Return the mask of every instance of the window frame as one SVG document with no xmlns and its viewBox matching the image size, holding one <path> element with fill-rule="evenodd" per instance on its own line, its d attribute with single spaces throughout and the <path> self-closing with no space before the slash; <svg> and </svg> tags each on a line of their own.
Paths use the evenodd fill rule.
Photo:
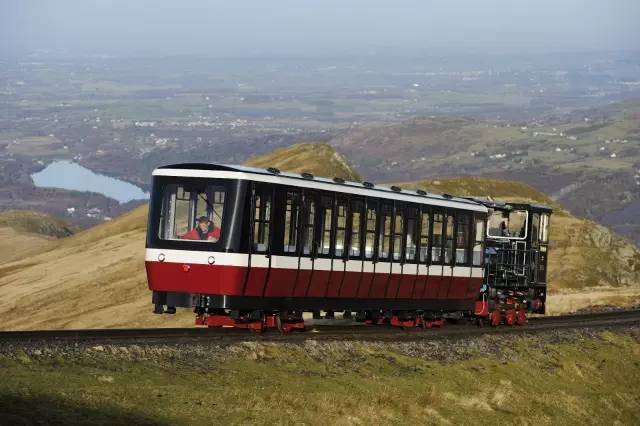
<svg viewBox="0 0 640 426">
<path fill-rule="evenodd" d="M 317 193 L 314 191 L 310 191 L 305 188 L 302 192 L 302 209 L 303 219 L 301 222 L 301 228 L 303 231 L 300 236 L 300 247 L 298 253 L 299 257 L 307 257 L 313 259 L 315 258 L 317 254 L 315 249 L 317 236 L 316 233 L 317 220 L 316 218 L 318 209 L 317 208 Z M 310 217 L 309 210 L 311 205 L 313 205 L 313 213 Z M 313 218 L 313 223 L 309 226 L 309 218 Z M 305 249 L 308 248 L 309 253 L 305 253 Z M 307 241 L 310 234 L 311 240 Z"/>
<path fill-rule="evenodd" d="M 362 260 L 364 257 L 364 232 L 366 221 L 366 203 L 364 198 L 358 198 L 354 197 L 347 200 L 349 208 L 348 212 L 347 235 L 348 247 L 346 259 L 355 259 Z M 353 239 L 353 221 L 355 212 L 359 214 L 358 233 L 359 238 L 358 243 L 358 255 L 352 255 Z M 358 211 L 354 206 L 360 204 L 360 208 Z"/>
<path fill-rule="evenodd" d="M 438 209 L 432 209 L 430 229 L 431 229 L 430 238 L 429 253 L 430 265 L 445 265 L 444 258 L 445 235 L 446 229 L 445 230 L 446 222 L 446 211 Z M 436 215 L 441 216 L 441 220 L 437 222 L 441 224 L 440 229 L 440 236 L 441 240 L 438 252 L 438 260 L 434 260 L 434 248 L 436 248 L 435 241 L 436 219 Z"/>
<path fill-rule="evenodd" d="M 334 222 L 335 210 L 335 193 L 331 193 L 324 191 L 318 192 L 316 212 L 316 236 L 315 240 L 316 252 L 316 258 L 333 258 L 333 244 L 335 232 Z M 328 248 L 326 253 L 323 253 L 326 232 L 329 232 Z M 329 225 L 327 230 L 326 223 L 326 209 L 329 208 L 331 212 L 328 218 Z"/>
<path fill-rule="evenodd" d="M 276 193 L 276 185 L 270 187 L 266 185 L 254 184 L 251 195 L 252 199 L 250 213 L 251 239 L 251 254 L 264 254 L 268 256 L 272 255 L 273 247 L 274 223 L 275 208 L 274 210 L 274 201 Z M 255 226 L 257 222 L 261 232 L 264 232 L 265 225 L 268 225 L 268 234 L 266 244 L 266 248 L 262 250 L 258 250 L 256 245 L 261 243 L 256 243 Z M 261 196 L 259 219 L 255 218 L 256 210 L 256 197 Z M 269 216 L 267 219 L 262 198 L 268 198 L 269 204 Z"/>
<path fill-rule="evenodd" d="M 392 259 L 392 244 L 394 217 L 394 213 L 393 200 L 390 200 L 391 202 L 385 200 L 379 204 L 378 219 L 378 230 L 377 234 L 378 244 L 376 245 L 377 257 L 377 261 L 382 262 L 387 262 L 391 263 Z M 381 255 L 382 250 L 384 247 L 384 238 L 388 237 L 387 244 L 387 256 L 383 258 Z M 385 218 L 389 217 L 389 233 L 385 235 Z M 387 209 L 387 214 L 385 214 L 385 209 Z M 382 236 L 383 240 L 380 239 Z"/>
<path fill-rule="evenodd" d="M 365 206 L 364 211 L 365 211 L 363 248 L 363 259 L 367 261 L 378 262 L 378 257 L 377 248 L 378 242 L 379 216 L 380 218 L 379 209 L 380 204 L 378 198 L 365 198 Z M 369 240 L 369 235 L 373 236 L 371 256 L 367 256 L 366 249 L 367 251 L 367 243 Z M 375 216 L 371 221 L 369 215 L 370 210 L 374 212 Z M 368 224 L 372 221 L 373 223 L 373 230 L 369 230 Z"/>
<path fill-rule="evenodd" d="M 471 241 L 473 236 L 473 232 L 471 228 L 474 223 L 473 220 L 473 215 L 467 212 L 461 211 L 457 211 L 454 217 L 454 266 L 469 266 L 471 263 Z M 464 262 L 458 262 L 458 240 L 461 222 L 460 218 L 466 218 L 466 225 L 467 229 L 464 235 L 467 244 L 461 248 L 464 250 L 465 258 Z"/>
<path fill-rule="evenodd" d="M 402 263 L 414 264 L 419 263 L 419 248 L 418 250 L 420 236 L 419 233 L 419 227 L 420 211 L 418 205 L 411 203 L 406 203 L 404 210 L 404 230 L 402 240 L 404 253 L 403 256 Z M 409 227 L 409 222 L 411 219 L 414 223 L 413 228 L 413 259 L 407 259 L 407 254 L 409 247 L 408 243 Z"/>
<path fill-rule="evenodd" d="M 281 226 L 275 228 L 282 228 L 276 230 L 277 234 L 277 241 L 282 244 L 277 244 L 278 254 L 286 256 L 299 256 L 301 241 L 302 226 L 301 222 L 302 216 L 302 192 L 299 188 L 287 186 L 280 188 L 283 199 L 282 208 L 281 213 L 278 209 L 278 203 L 275 204 L 276 212 L 279 213 L 278 217 L 282 219 Z M 287 224 L 287 216 L 289 212 L 289 196 L 293 194 L 291 208 L 292 215 L 288 227 Z M 289 237 L 289 241 L 285 240 L 288 231 L 290 236 L 291 231 L 295 231 L 295 237 L 293 241 Z M 290 246 L 292 241 L 295 246 L 295 250 L 288 250 L 287 247 Z M 291 220 L 294 219 L 295 226 L 292 229 Z M 292 214 L 295 210 L 295 216 Z M 297 205 L 295 202 L 297 197 Z"/>
<path fill-rule="evenodd" d="M 473 239 L 471 255 L 471 267 L 483 267 L 485 258 L 486 237 L 487 219 L 486 215 L 473 214 Z M 480 259 L 479 263 L 476 263 L 474 257 L 475 249 L 476 245 L 480 245 Z M 478 239 L 478 231 L 477 227 L 478 223 L 482 223 L 483 228 L 480 233 L 481 239 Z"/>
</svg>

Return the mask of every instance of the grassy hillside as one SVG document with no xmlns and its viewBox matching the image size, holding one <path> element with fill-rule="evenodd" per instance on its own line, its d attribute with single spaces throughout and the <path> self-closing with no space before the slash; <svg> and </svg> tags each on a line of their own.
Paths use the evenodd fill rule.
<svg viewBox="0 0 640 426">
<path fill-rule="evenodd" d="M 466 176 L 461 177 L 454 177 L 427 179 L 418 181 L 397 183 L 404 188 L 421 188 L 431 192 L 440 193 L 447 193 L 459 196 L 472 196 L 491 197 L 497 199 L 507 199 L 511 201 L 532 202 L 552 206 L 554 210 L 558 210 L 563 214 L 567 213 L 548 196 L 525 183 L 514 181 L 484 177 Z"/>
<path fill-rule="evenodd" d="M 0 349 L 0 366 L 3 376 L 0 386 L 0 409 L 7 424 L 37 424 L 44 421 L 55 424 L 308 424 L 312 425 L 403 424 L 559 424 L 638 424 L 640 420 L 640 342 L 637 330 L 626 333 L 592 333 L 560 332 L 552 334 L 451 340 L 429 340 L 406 343 L 321 342 L 312 340 L 297 344 L 247 342 L 227 346 L 215 344 L 60 347 Z"/>
<path fill-rule="evenodd" d="M 18 232 L 35 234 L 59 238 L 67 237 L 75 233 L 77 229 L 62 220 L 47 214 L 32 211 L 16 210 L 11 210 L 0 213 L 0 227 L 8 227 L 13 229 Z"/>
<path fill-rule="evenodd" d="M 1 262 L 6 262 L 24 258 L 35 252 L 45 250 L 50 247 L 54 240 L 71 235 L 78 230 L 64 221 L 49 215 L 30 211 L 12 210 L 0 213 L 0 252 L 2 256 Z"/>
<path fill-rule="evenodd" d="M 27 257 L 7 262 L 0 262 L 0 312 L 3 317 L 2 329 L 70 328 L 148 326 L 175 326 L 192 324 L 193 319 L 191 315 L 170 318 L 151 314 L 150 293 L 147 288 L 144 266 L 144 246 L 146 227 L 147 207 L 140 207 L 114 220 L 89 229 L 62 240 L 52 240 L 34 251 Z"/>
<path fill-rule="evenodd" d="M 271 153 L 254 157 L 245 162 L 245 165 L 262 168 L 275 167 L 284 171 L 297 173 L 308 172 L 317 176 L 330 177 L 340 177 L 347 180 L 356 181 L 360 181 L 360 177 L 358 173 L 349 163 L 346 158 L 338 153 L 330 146 L 326 144 L 315 144 L 308 143 L 304 144 L 299 144 L 276 150 Z"/>
</svg>

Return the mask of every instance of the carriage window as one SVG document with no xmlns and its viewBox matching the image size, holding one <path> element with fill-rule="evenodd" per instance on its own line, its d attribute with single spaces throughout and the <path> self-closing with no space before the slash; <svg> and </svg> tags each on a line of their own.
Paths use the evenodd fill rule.
<svg viewBox="0 0 640 426">
<path fill-rule="evenodd" d="M 294 192 L 287 192 L 285 218 L 283 247 L 285 253 L 296 253 L 298 236 L 298 227 L 300 203 L 300 197 L 298 193 Z"/>
<path fill-rule="evenodd" d="M 375 207 L 367 207 L 366 221 L 365 244 L 365 259 L 372 259 L 374 255 L 375 235 L 377 215 Z"/>
<path fill-rule="evenodd" d="M 361 251 L 361 219 L 363 203 L 359 201 L 352 201 L 351 208 L 351 217 L 350 248 L 349 256 L 354 257 L 360 257 Z"/>
<path fill-rule="evenodd" d="M 428 213 L 422 212 L 420 216 L 420 260 L 419 258 L 420 263 L 425 263 L 428 259 L 429 240 L 430 232 L 430 217 Z"/>
<path fill-rule="evenodd" d="M 483 263 L 483 247 L 485 231 L 485 221 L 480 218 L 475 218 L 475 237 L 473 249 L 473 266 L 481 266 Z"/>
<path fill-rule="evenodd" d="M 399 207 L 396 213 L 394 222 L 393 243 L 393 260 L 398 262 L 401 258 L 403 245 L 402 239 L 403 235 L 403 220 L 402 211 Z"/>
<path fill-rule="evenodd" d="M 532 242 L 537 242 L 539 238 L 540 213 L 533 213 L 531 219 L 531 238 Z"/>
<path fill-rule="evenodd" d="M 456 240 L 456 264 L 462 265 L 467 264 L 469 237 L 470 228 L 469 221 L 469 216 L 465 215 L 457 215 Z"/>
<path fill-rule="evenodd" d="M 303 238 L 303 255 L 311 255 L 312 253 L 315 219 L 315 202 L 311 196 L 307 196 L 305 199 L 304 219 Z"/>
<path fill-rule="evenodd" d="M 330 252 L 331 239 L 332 223 L 332 214 L 333 210 L 332 205 L 332 200 L 328 197 L 322 197 L 321 200 L 322 204 L 322 208 L 320 218 L 320 226 L 321 232 L 320 236 L 318 249 L 318 253 L 324 255 L 328 255 Z"/>
<path fill-rule="evenodd" d="M 444 260 L 447 265 L 451 263 L 453 256 L 453 242 L 454 234 L 453 236 L 454 227 L 453 216 L 449 215 L 446 218 L 446 227 L 445 260 Z"/>
<path fill-rule="evenodd" d="M 548 235 L 549 219 L 549 215 L 547 214 L 542 214 L 541 216 L 540 231 L 540 241 L 543 242 L 548 242 Z"/>
<path fill-rule="evenodd" d="M 416 216 L 416 212 L 414 208 L 410 208 L 412 209 L 407 209 L 406 227 L 405 250 L 405 261 L 410 262 L 414 262 L 416 255 L 416 236 L 417 234 L 416 229 L 417 223 Z"/>
<path fill-rule="evenodd" d="M 190 187 L 179 184 L 169 184 L 164 188 L 159 234 L 159 238 L 167 240 L 189 240 L 214 243 L 221 239 L 225 196 L 225 187 L 217 185 L 203 185 L 199 187 Z"/>
<path fill-rule="evenodd" d="M 391 232 L 392 208 L 388 205 L 384 205 L 382 210 L 378 250 L 378 255 L 380 259 L 388 259 L 390 254 Z"/>
<path fill-rule="evenodd" d="M 519 238 L 526 238 L 526 229 L 528 214 L 528 212 L 524 210 L 520 210 L 510 211 L 494 209 L 489 209 L 489 224 L 488 235 L 492 237 Z"/>
<path fill-rule="evenodd" d="M 257 253 L 266 253 L 269 248 L 270 229 L 271 217 L 271 196 L 268 194 L 264 194 L 256 193 L 254 200 L 254 217 L 253 240 L 253 250 Z"/>
<path fill-rule="evenodd" d="M 441 263 L 442 259 L 443 233 L 443 222 L 444 218 L 442 214 L 437 213 L 433 215 L 433 242 L 431 256 L 431 261 L 434 263 Z"/>
<path fill-rule="evenodd" d="M 346 212 L 346 204 L 344 200 L 338 200 L 336 208 L 336 233 L 334 249 L 334 257 L 342 257 L 344 253 L 345 240 L 346 226 L 346 221 L 347 217 Z"/>
</svg>

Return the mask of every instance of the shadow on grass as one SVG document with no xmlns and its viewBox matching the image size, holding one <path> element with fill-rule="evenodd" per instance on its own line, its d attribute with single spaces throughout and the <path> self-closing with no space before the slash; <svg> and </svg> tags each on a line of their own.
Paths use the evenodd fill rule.
<svg viewBox="0 0 640 426">
<path fill-rule="evenodd" d="M 0 398 L 0 424 L 15 425 L 81 425 L 85 424 L 98 425 L 106 424 L 139 425 L 167 425 L 170 423 L 165 419 L 156 419 L 147 415 L 124 409 L 109 403 L 90 405 L 85 402 L 67 399 L 55 398 L 43 395 L 30 395 L 2 394 Z"/>
</svg>

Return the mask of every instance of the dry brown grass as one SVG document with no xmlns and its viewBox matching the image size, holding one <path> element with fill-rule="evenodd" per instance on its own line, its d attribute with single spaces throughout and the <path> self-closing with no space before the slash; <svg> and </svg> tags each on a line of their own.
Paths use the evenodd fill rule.
<svg viewBox="0 0 640 426">
<path fill-rule="evenodd" d="M 30 249 L 23 248 L 30 255 L 0 264 L 0 313 L 3 317 L 2 329 L 40 329 L 108 327 L 176 326 L 193 324 L 193 316 L 187 313 L 172 317 L 153 315 L 150 296 L 146 281 L 144 266 L 144 248 L 147 208 L 141 207 L 111 222 L 100 225 L 63 240 L 55 241 L 51 240 Z M 33 240 L 22 240 L 22 246 L 29 246 Z"/>
</svg>

